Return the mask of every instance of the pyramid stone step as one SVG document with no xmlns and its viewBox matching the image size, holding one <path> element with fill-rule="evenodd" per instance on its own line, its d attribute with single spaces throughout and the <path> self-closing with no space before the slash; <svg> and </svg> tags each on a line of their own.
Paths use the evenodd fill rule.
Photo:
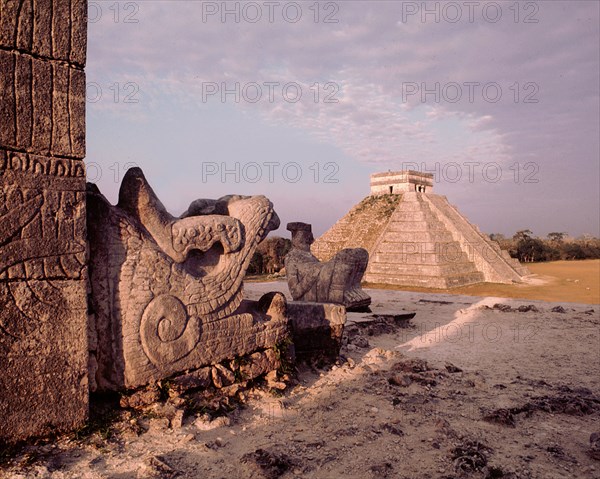
<svg viewBox="0 0 600 479">
<path fill-rule="evenodd" d="M 393 276 L 385 274 L 366 273 L 364 277 L 364 281 L 377 284 L 387 284 L 401 286 L 416 286 L 426 288 L 439 288 L 441 289 L 446 288 L 446 281 L 441 277 L 428 277 L 415 275 Z"/>
<path fill-rule="evenodd" d="M 384 237 L 383 242 L 388 243 L 448 243 L 453 242 L 453 237 L 447 230 L 427 229 L 422 231 L 404 230 L 399 231 L 395 230 L 389 230 Z"/>
<path fill-rule="evenodd" d="M 435 265 L 451 263 L 465 263 L 469 262 L 466 254 L 464 253 L 458 257 L 455 256 L 451 258 L 444 254 L 428 252 L 419 252 L 413 253 L 414 249 L 409 251 L 401 252 L 394 251 L 386 252 L 378 252 L 373 254 L 370 261 L 374 263 L 400 263 L 414 265 L 422 264 L 429 265 Z"/>
<path fill-rule="evenodd" d="M 435 265 L 421 264 L 389 263 L 373 263 L 368 266 L 369 273 L 384 274 L 395 276 L 403 275 L 434 276 L 449 276 L 473 273 L 477 271 L 472 263 L 447 263 Z"/>
<path fill-rule="evenodd" d="M 447 287 L 450 288 L 465 286 L 467 285 L 480 283 L 485 281 L 484 274 L 476 270 L 475 272 L 453 276 L 446 277 Z"/>
<path fill-rule="evenodd" d="M 519 261 L 513 258 L 512 259 L 512 263 L 515 270 L 522 276 L 526 276 L 531 274 L 527 267 L 519 262 Z"/>
<path fill-rule="evenodd" d="M 393 212 L 402 199 L 402 195 L 383 195 L 376 197 L 370 196 L 365 198 L 351 209 L 345 216 L 335 223 L 332 227 L 313 243 L 311 249 L 317 258 L 326 262 L 342 249 L 361 247 L 371 252 L 375 244 L 384 232 Z"/>
<path fill-rule="evenodd" d="M 424 221 L 391 221 L 388 226 L 384 235 L 389 231 L 428 231 L 430 230 L 445 231 L 443 224 L 437 221 L 426 222 Z"/>
<path fill-rule="evenodd" d="M 437 221 L 437 219 L 433 213 L 421 210 L 422 211 L 407 211 L 397 210 L 392 214 L 391 221 L 400 221 Z"/>
<path fill-rule="evenodd" d="M 502 250 L 501 253 L 502 257 L 506 259 L 507 261 L 511 262 L 518 261 L 511 257 L 509 252 L 505 250 Z"/>
<path fill-rule="evenodd" d="M 444 277 L 438 276 L 429 277 L 420 275 L 402 275 L 391 276 L 386 274 L 372 273 L 367 273 L 364 278 L 366 282 L 377 284 L 387 284 L 410 287 L 414 286 L 426 288 L 434 288 L 445 289 L 469 285 L 483 282 L 484 278 L 481 272 L 476 271 L 472 273 L 462 274 Z"/>
<path fill-rule="evenodd" d="M 376 252 L 370 258 L 370 262 L 375 263 L 399 263 L 415 265 L 416 264 L 421 264 L 436 265 L 445 262 L 442 256 L 436 253 L 430 253 L 420 252 L 414 253 L 404 252 L 406 253 L 398 252 Z"/>
<path fill-rule="evenodd" d="M 387 241 L 388 235 L 378 245 L 376 253 L 423 254 L 431 253 L 436 254 L 446 262 L 452 262 L 461 261 L 461 258 L 467 255 L 462 250 L 459 244 L 453 241 L 443 242 L 428 241 L 414 242 L 399 242 Z"/>
<path fill-rule="evenodd" d="M 509 252 L 505 250 L 501 250 L 502 257 L 506 259 L 509 264 L 522 276 L 531 274 L 527 267 L 520 263 L 517 259 L 510 256 Z"/>
<path fill-rule="evenodd" d="M 506 258 L 499 246 L 466 219 L 456 208 L 449 204 L 445 197 L 436 195 L 428 195 L 425 200 L 430 203 L 430 209 L 439 215 L 448 230 L 459 236 L 462 244 L 467 245 L 472 250 L 474 255 L 473 259 L 479 270 L 483 272 L 486 280 L 492 282 L 509 283 L 519 280 L 521 275 L 513 263 Z"/>
<path fill-rule="evenodd" d="M 495 251 L 499 253 L 497 254 L 502 254 L 502 250 L 497 242 L 490 239 L 488 242 Z"/>
<path fill-rule="evenodd" d="M 423 211 L 424 209 L 420 202 L 405 202 L 403 201 L 398 207 L 397 211 L 406 212 L 416 212 Z M 425 211 L 429 211 L 428 207 Z"/>
</svg>

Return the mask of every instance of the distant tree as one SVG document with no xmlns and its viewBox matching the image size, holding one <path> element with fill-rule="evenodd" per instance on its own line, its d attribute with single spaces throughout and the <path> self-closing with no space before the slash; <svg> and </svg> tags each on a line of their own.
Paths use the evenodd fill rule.
<svg viewBox="0 0 600 479">
<path fill-rule="evenodd" d="M 247 270 L 247 274 L 251 275 L 255 275 L 262 274 L 263 270 L 263 256 L 260 252 L 255 252 L 250 262 L 249 266 Z"/>
<path fill-rule="evenodd" d="M 552 233 L 548 233 L 547 238 L 549 241 L 559 243 L 563 242 L 564 239 L 567 235 L 567 233 L 561 232 L 550 232 Z"/>
<path fill-rule="evenodd" d="M 284 259 L 291 248 L 291 240 L 279 237 L 269 237 L 262 241 L 258 246 L 249 266 L 247 273 L 255 275 L 268 274 L 272 274 L 280 271 L 284 266 Z"/>
<path fill-rule="evenodd" d="M 587 259 L 600 258 L 600 239 L 589 235 L 584 235 L 575 239 L 569 237 L 567 232 L 551 232 L 543 239 L 535 237 L 530 229 L 525 229 L 516 232 L 510 239 L 501 234 L 491 234 L 490 238 L 498 242 L 502 249 L 508 251 L 511 256 L 523 262 L 535 262 L 546 261 Z"/>
<path fill-rule="evenodd" d="M 563 252 L 563 258 L 567 260 L 578 260 L 586 258 L 586 254 L 584 248 L 580 244 L 576 243 L 569 243 L 564 246 Z"/>
<path fill-rule="evenodd" d="M 576 239 L 576 244 L 579 244 L 584 252 L 585 258 L 600 258 L 600 239 L 593 237 L 590 235 L 584 235 Z"/>
<path fill-rule="evenodd" d="M 534 236 L 531 230 L 528 229 L 517 231 L 513 237 L 514 244 L 514 249 L 510 255 L 517 258 L 522 262 L 534 262 L 547 261 L 555 259 L 560 259 L 560 251 L 548 242 L 548 243 Z"/>
<path fill-rule="evenodd" d="M 533 233 L 531 230 L 527 229 L 525 230 L 521 230 L 516 232 L 512 239 L 518 242 L 524 240 L 528 240 L 533 238 Z"/>
<path fill-rule="evenodd" d="M 520 262 L 528 262 L 545 261 L 545 250 L 544 245 L 542 241 L 536 238 L 527 237 L 518 241 L 517 246 L 517 256 Z"/>
</svg>

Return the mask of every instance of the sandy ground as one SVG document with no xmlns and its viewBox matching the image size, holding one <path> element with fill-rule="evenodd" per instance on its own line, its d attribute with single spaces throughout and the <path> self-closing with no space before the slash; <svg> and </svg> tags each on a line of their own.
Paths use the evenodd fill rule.
<svg viewBox="0 0 600 479">
<path fill-rule="evenodd" d="M 373 313 L 378 315 L 417 312 L 410 325 L 375 320 L 365 313 L 350 313 L 340 364 L 322 369 L 300 368 L 297 382 L 280 395 L 265 391 L 248 392 L 247 404 L 212 422 L 187 416 L 181 424 L 158 417 L 150 419 L 144 428 L 133 427 L 135 420 L 126 414 L 106 432 L 79 439 L 65 437 L 48 444 L 26 448 L 0 468 L 0 477 L 21 478 L 295 478 L 485 478 L 600 478 L 600 444 L 590 444 L 590 435 L 600 431 L 600 317 L 598 305 L 548 302 L 371 289 Z M 288 291 L 285 282 L 246 284 L 246 295 L 253 299 L 270 290 Z"/>
<path fill-rule="evenodd" d="M 377 285 L 378 288 L 425 292 L 430 293 L 442 293 L 459 294 L 475 296 L 490 296 L 548 301 L 555 301 L 594 304 L 600 304 L 600 260 L 567 261 L 561 261 L 526 264 L 532 274 L 521 284 L 512 284 L 508 285 L 485 283 L 456 288 L 449 291 L 445 290 L 410 287 L 397 287 L 386 285 Z"/>
</svg>

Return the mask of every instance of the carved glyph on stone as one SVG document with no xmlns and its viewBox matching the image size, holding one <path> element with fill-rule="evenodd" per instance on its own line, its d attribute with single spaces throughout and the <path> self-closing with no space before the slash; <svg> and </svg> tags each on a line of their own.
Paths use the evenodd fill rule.
<svg viewBox="0 0 600 479">
<path fill-rule="evenodd" d="M 310 251 L 310 246 L 314 240 L 310 224 L 297 222 L 287 224 L 287 229 L 292 232 L 292 249 L 285 259 L 286 274 L 291 295 L 295 301 L 342 304 L 349 310 L 359 310 L 367 308 L 371 302 L 371 297 L 361 289 L 360 283 L 368 262 L 368 252 L 361 248 L 345 249 L 336 254 L 329 262 L 320 262 Z"/>
<path fill-rule="evenodd" d="M 96 369 L 94 376 L 100 389 L 135 387 L 185 370 L 199 367 L 271 347 L 288 336 L 286 305 L 283 295 L 273 296 L 266 304 L 241 300 L 243 277 L 258 243 L 280 224 L 269 200 L 262 196 L 229 196 L 216 200 L 196 200 L 179 219 L 171 216 L 157 198 L 138 167 L 127 171 L 121 187 L 118 205 L 112 207 L 93 184 L 88 187 L 88 234 L 90 249 L 90 273 L 92 293 L 92 363 Z"/>
<path fill-rule="evenodd" d="M 4 150 L 0 148 L 0 371 L 0 439 L 11 441 L 78 426 L 86 419 L 88 401 L 86 324 L 87 312 L 85 277 L 86 246 L 85 241 L 85 182 L 82 170 L 73 176 L 55 176 L 51 169 L 33 169 L 36 164 L 64 164 L 69 171 L 76 160 L 36 158 L 28 154 Z"/>
</svg>

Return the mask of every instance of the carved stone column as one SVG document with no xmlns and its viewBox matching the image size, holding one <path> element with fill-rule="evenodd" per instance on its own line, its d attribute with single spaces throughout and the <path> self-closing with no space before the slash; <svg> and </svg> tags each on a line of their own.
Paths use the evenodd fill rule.
<svg viewBox="0 0 600 479">
<path fill-rule="evenodd" d="M 0 441 L 11 441 L 76 427 L 87 418 L 88 403 L 87 350 L 85 169 L 82 161 L 85 155 L 85 75 L 87 16 L 87 3 L 82 0 L 0 0 Z"/>
</svg>

